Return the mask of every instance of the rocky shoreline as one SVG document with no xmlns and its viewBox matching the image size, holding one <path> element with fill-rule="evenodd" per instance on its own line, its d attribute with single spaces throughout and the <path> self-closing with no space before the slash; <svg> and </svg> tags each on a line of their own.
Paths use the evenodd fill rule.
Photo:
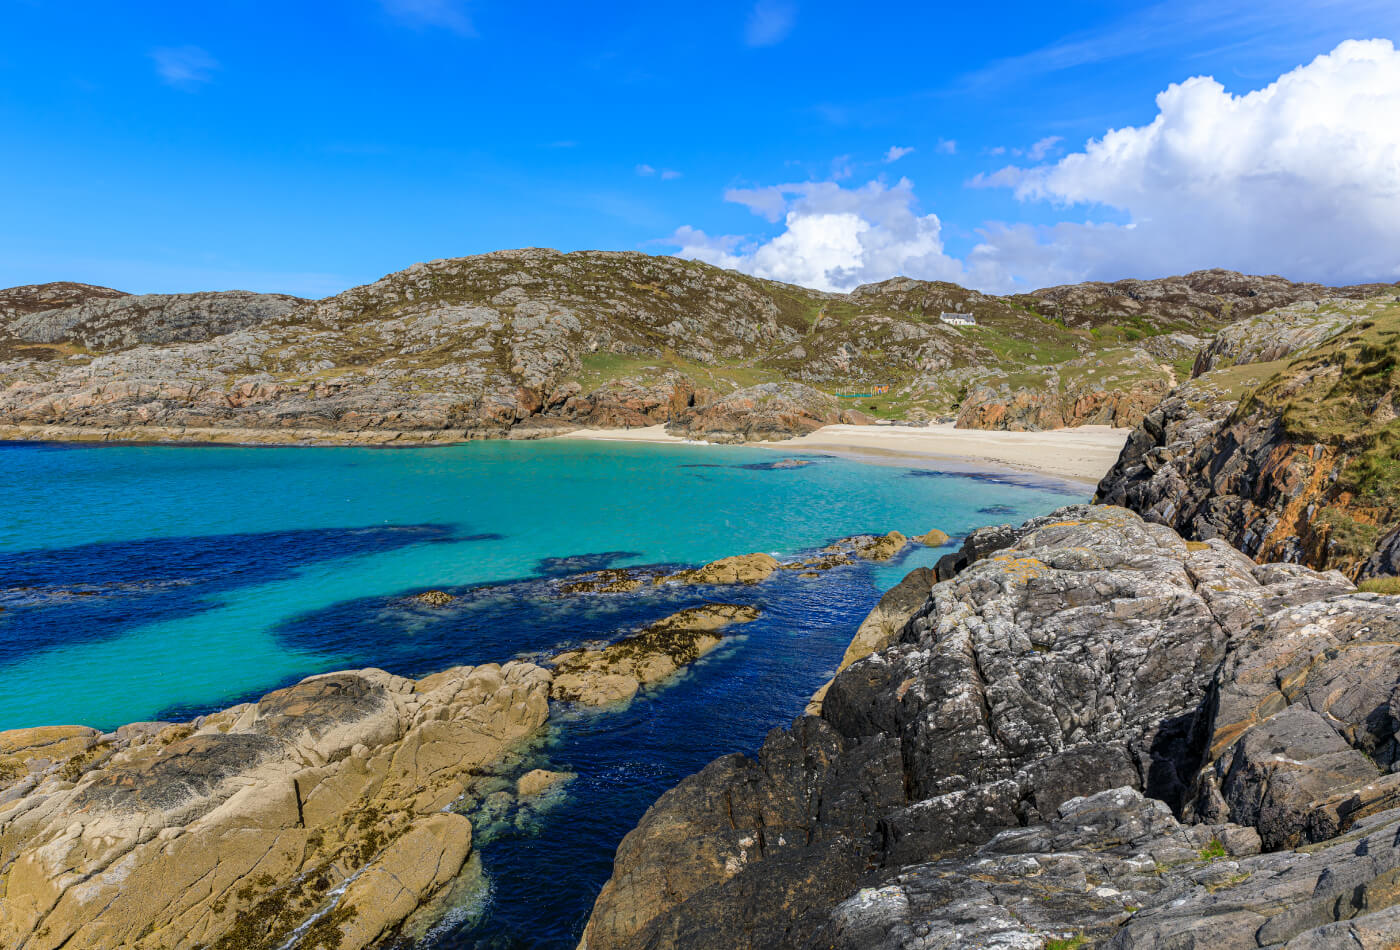
<svg viewBox="0 0 1400 950">
<path fill-rule="evenodd" d="M 759 617 L 754 606 L 716 602 L 691 606 L 612 641 L 529 660 L 453 668 L 414 681 L 372 668 L 316 675 L 260 698 L 185 722 L 132 723 L 107 733 L 84 726 L 48 726 L 0 732 L 0 944 L 33 950 L 77 946 L 97 948 L 358 948 L 382 945 L 433 921 L 481 871 L 471 865 L 477 834 L 565 787 L 572 775 L 535 768 L 523 772 L 525 747 L 540 738 L 557 706 L 582 710 L 631 702 L 641 690 L 660 685 L 719 645 L 732 628 Z M 886 559 L 913 543 L 894 532 L 843 539 L 811 558 L 782 563 L 766 555 L 741 555 L 682 571 L 627 569 L 567 575 L 551 583 L 558 597 L 622 596 L 644 586 L 679 585 L 717 589 L 761 583 L 779 570 L 814 574 L 862 558 Z M 406 598 L 421 610 L 450 610 L 459 598 L 443 590 L 427 590 Z"/>
<path fill-rule="evenodd" d="M 300 947 L 370 947 L 394 931 L 459 874 L 471 851 L 471 821 L 447 807 L 468 792 L 481 769 L 497 763 L 548 719 L 549 672 L 529 663 L 454 668 L 414 682 L 371 669 L 321 675 L 187 724 L 135 723 L 106 734 L 82 727 L 45 727 L 0 734 L 6 769 L 0 787 L 0 873 L 7 911 L 0 918 L 0 942 L 13 947 L 243 948 L 280 945 L 302 926 Z"/>
<path fill-rule="evenodd" d="M 1074 506 L 1022 526 L 974 533 L 891 643 L 844 667 L 829 686 L 819 712 L 771 733 L 757 757 L 725 756 L 662 796 L 618 849 L 613 877 L 600 893 L 581 945 L 587 948 L 746 947 L 940 948 L 1081 946 L 1142 947 L 1383 947 L 1400 920 L 1397 719 L 1391 698 L 1400 687 L 1400 602 L 1357 591 L 1343 575 L 1286 564 L 1257 564 L 1220 541 L 1191 542 L 1120 507 Z"/>
</svg>

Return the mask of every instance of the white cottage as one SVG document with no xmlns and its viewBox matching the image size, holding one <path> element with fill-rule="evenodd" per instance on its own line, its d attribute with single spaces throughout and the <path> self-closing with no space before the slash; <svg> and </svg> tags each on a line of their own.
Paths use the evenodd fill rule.
<svg viewBox="0 0 1400 950">
<path fill-rule="evenodd" d="M 977 326 L 976 321 L 971 314 L 942 312 L 940 315 L 940 319 L 943 323 L 956 326 Z"/>
</svg>

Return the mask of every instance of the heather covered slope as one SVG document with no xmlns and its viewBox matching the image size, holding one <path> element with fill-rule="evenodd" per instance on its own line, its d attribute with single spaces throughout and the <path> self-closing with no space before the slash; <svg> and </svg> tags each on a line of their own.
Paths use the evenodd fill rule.
<svg viewBox="0 0 1400 950">
<path fill-rule="evenodd" d="M 1400 384 L 1400 296 L 1384 295 L 1361 301 L 1332 301 L 1313 306 L 1298 305 L 1226 329 L 1197 362 L 1202 372 L 1149 413 L 1098 490 L 1101 501 L 1126 505 L 1195 539 L 1223 538 L 1259 559 L 1280 559 L 1339 569 L 1359 578 L 1400 574 L 1400 427 L 1394 403 Z"/>
<path fill-rule="evenodd" d="M 519 250 L 420 264 L 318 302 L 243 292 L 131 296 L 80 285 L 46 285 L 1 292 L 0 431 L 8 437 L 105 438 L 183 437 L 236 440 L 446 441 L 479 437 L 532 437 L 582 425 L 611 427 L 667 423 L 686 433 L 715 428 L 696 417 L 717 400 L 779 406 L 784 424 L 754 430 L 779 436 L 845 418 L 842 409 L 885 418 L 957 417 L 965 427 L 1034 429 L 1097 422 L 1133 425 L 1188 367 L 1201 341 L 1192 335 L 1284 301 L 1317 299 L 1326 288 L 1214 271 L 1161 280 L 1056 288 L 1011 298 L 992 297 L 950 284 L 897 278 L 840 295 L 818 292 L 674 258 L 631 253 Z M 940 321 L 942 312 L 970 313 L 979 325 L 955 328 Z M 886 385 L 889 393 L 836 403 L 833 394 L 868 391 Z"/>
</svg>

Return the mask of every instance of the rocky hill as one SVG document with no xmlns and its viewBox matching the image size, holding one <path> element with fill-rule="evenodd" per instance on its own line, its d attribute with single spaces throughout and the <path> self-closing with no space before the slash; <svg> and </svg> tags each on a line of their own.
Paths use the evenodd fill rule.
<svg viewBox="0 0 1400 950">
<path fill-rule="evenodd" d="M 1196 541 L 1221 537 L 1257 558 L 1340 568 L 1355 579 L 1400 574 L 1400 428 L 1394 405 L 1400 382 L 1395 363 L 1400 352 L 1400 296 L 1386 295 L 1363 300 L 1337 300 L 1295 305 L 1225 329 L 1196 362 L 1200 375 L 1171 394 L 1132 434 L 1119 461 L 1099 486 L 1098 499 L 1130 507 Z"/>
<path fill-rule="evenodd" d="M 631 253 L 518 250 L 421 264 L 319 302 L 243 292 L 134 296 L 81 284 L 45 285 L 0 291 L 0 435 L 11 438 L 187 438 L 236 441 L 443 441 L 483 437 L 535 437 L 579 426 L 671 425 L 679 431 L 747 438 L 804 431 L 854 410 L 873 418 L 956 417 L 964 427 L 1041 428 L 1096 422 L 1133 425 L 1189 368 L 1203 332 L 1277 305 L 1338 293 L 1313 285 L 1213 271 L 1162 280 L 1079 285 L 1000 299 L 950 284 L 898 278 L 840 294 L 821 293 L 678 259 Z M 761 426 L 736 425 L 733 409 L 755 403 L 774 410 Z M 944 311 L 971 314 L 978 326 L 957 328 L 939 320 Z M 867 391 L 888 384 L 888 395 L 836 401 L 835 394 Z M 1362 297 L 1374 288 L 1352 288 L 1343 292 Z"/>
<path fill-rule="evenodd" d="M 662 796 L 618 848 L 612 878 L 600 892 L 581 945 L 588 950 L 627 948 L 1017 948 L 1388 947 L 1399 930 L 1400 782 L 1395 695 L 1400 686 L 1400 601 L 1356 591 L 1343 575 L 1286 564 L 1259 565 L 1221 541 L 1190 542 L 1119 507 L 1075 506 L 1025 524 L 980 531 L 938 570 L 939 580 L 890 644 L 845 667 L 827 687 L 819 712 L 769 734 L 757 757 L 722 757 Z"/>
</svg>

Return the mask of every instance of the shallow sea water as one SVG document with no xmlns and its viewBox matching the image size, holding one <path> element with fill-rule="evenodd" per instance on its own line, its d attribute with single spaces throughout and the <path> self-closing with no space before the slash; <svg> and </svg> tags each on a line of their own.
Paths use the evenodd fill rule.
<svg viewBox="0 0 1400 950">
<path fill-rule="evenodd" d="M 541 766 L 577 773 L 577 778 L 533 809 L 473 813 L 484 884 L 463 887 L 448 918 L 412 942 L 423 947 L 573 947 L 622 837 L 660 793 L 721 754 L 754 751 L 769 729 L 789 723 L 833 670 L 856 627 L 883 591 L 945 551 L 915 548 L 894 563 L 845 567 L 810 580 L 785 571 L 755 588 L 645 590 L 636 594 L 559 597 L 550 579 L 600 567 L 695 564 L 751 550 L 791 556 L 853 533 L 942 529 L 955 538 L 980 525 L 1023 520 L 1085 498 L 1088 490 L 1016 476 L 980 475 L 752 448 L 573 442 L 488 442 L 429 449 L 0 445 L 6 491 L 0 497 L 0 729 L 75 721 L 107 729 L 131 720 L 185 718 L 250 698 L 313 673 L 371 665 L 414 677 L 455 664 L 490 662 L 619 635 L 689 605 L 714 600 L 756 604 L 764 613 L 677 679 L 617 711 L 558 712 L 546 736 L 501 776 Z M 406 597 L 428 587 L 462 595 L 442 611 L 417 607 Z M 813 461 L 795 469 L 772 464 L 795 456 Z"/>
</svg>

